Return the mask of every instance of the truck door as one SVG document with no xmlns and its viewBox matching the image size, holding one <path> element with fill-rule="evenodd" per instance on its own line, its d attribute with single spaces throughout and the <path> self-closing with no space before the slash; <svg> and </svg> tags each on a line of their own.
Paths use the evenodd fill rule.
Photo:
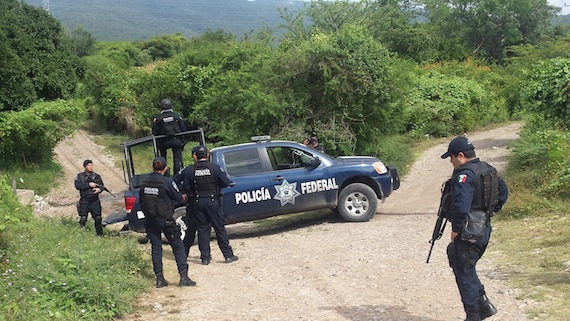
<svg viewBox="0 0 570 321">
<path fill-rule="evenodd" d="M 310 210 L 329 206 L 332 207 L 336 204 L 336 195 L 338 188 L 334 179 L 327 177 L 326 171 L 324 166 L 315 166 L 315 157 L 310 151 L 294 147 L 282 146 L 272 146 L 267 148 L 267 153 L 270 159 L 273 171 L 268 173 L 275 195 L 272 204 L 272 211 L 279 214 Z"/>
<path fill-rule="evenodd" d="M 223 166 L 227 173 L 229 178 L 236 184 L 230 187 L 224 188 L 223 207 L 226 218 L 230 223 L 243 221 L 267 217 L 267 203 L 271 201 L 271 183 L 267 174 L 262 168 L 262 164 L 257 146 L 253 146 L 250 148 L 228 151 L 224 152 L 222 157 Z"/>
</svg>

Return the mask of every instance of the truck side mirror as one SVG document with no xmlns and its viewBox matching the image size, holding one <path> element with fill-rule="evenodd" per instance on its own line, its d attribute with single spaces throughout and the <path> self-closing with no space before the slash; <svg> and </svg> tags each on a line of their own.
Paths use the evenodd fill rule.
<svg viewBox="0 0 570 321">
<path fill-rule="evenodd" d="M 321 163 L 322 162 L 320 158 L 315 156 L 316 157 L 312 157 L 308 162 L 307 161 L 305 167 L 310 170 L 312 170 L 318 167 Z"/>
</svg>

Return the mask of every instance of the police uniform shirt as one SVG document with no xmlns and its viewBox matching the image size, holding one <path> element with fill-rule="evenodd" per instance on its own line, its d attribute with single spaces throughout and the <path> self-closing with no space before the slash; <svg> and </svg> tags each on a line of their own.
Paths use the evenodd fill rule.
<svg viewBox="0 0 570 321">
<path fill-rule="evenodd" d="M 466 218 L 471 209 L 475 193 L 476 177 L 475 173 L 471 170 L 466 168 L 465 164 L 454 170 L 452 177 L 452 201 L 450 207 L 450 219 L 452 222 L 452 228 L 453 232 L 461 232 Z M 508 198 L 508 190 L 505 182 L 499 175 L 498 180 L 499 188 L 498 205 L 494 207 L 494 212 L 499 211 Z M 466 163 L 480 163 L 479 158 L 476 158 Z"/>
<path fill-rule="evenodd" d="M 98 194 L 95 194 L 93 190 L 89 185 L 90 182 L 94 182 L 98 184 L 101 190 L 104 186 L 102 179 L 100 175 L 94 172 L 87 174 L 86 172 L 82 172 L 77 174 L 74 183 L 75 189 L 79 190 L 81 198 L 84 198 L 93 200 L 98 199 Z"/>
<path fill-rule="evenodd" d="M 154 118 L 152 128 L 152 134 L 156 136 L 165 134 L 164 131 L 164 124 L 165 120 L 170 121 L 174 121 L 178 123 L 179 128 L 181 132 L 186 131 L 185 125 L 181 117 L 177 114 L 172 111 L 172 109 L 164 110 Z"/>
<path fill-rule="evenodd" d="M 212 168 L 213 172 L 211 174 L 215 177 L 217 177 L 217 181 L 215 182 L 219 187 L 220 189 L 229 186 L 231 182 L 224 171 L 223 172 L 218 164 L 212 163 Z M 192 187 L 194 186 L 193 182 L 195 177 L 195 172 L 189 169 L 185 178 L 184 183 L 182 187 L 183 189 L 183 193 L 190 195 L 192 194 Z M 205 160 L 201 160 L 198 162 L 210 162 Z M 187 167 L 192 167 L 191 165 Z"/>
<path fill-rule="evenodd" d="M 180 191 L 177 185 L 172 178 L 166 177 L 165 178 L 162 174 L 154 172 L 156 173 L 152 173 L 148 180 L 155 180 L 158 178 L 156 177 L 152 177 L 157 175 L 161 176 L 164 180 L 164 188 L 166 195 L 172 202 L 175 207 L 180 204 L 184 204 L 185 203 L 183 199 Z M 139 191 L 139 195 L 144 192 L 143 191 Z"/>
</svg>

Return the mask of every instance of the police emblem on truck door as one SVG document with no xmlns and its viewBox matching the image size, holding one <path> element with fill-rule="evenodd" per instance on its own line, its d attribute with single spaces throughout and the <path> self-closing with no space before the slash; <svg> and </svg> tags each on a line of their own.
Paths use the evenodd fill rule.
<svg viewBox="0 0 570 321">
<path fill-rule="evenodd" d="M 295 183 L 289 184 L 285 179 L 280 186 L 275 186 L 277 192 L 274 198 L 280 201 L 282 206 L 286 205 L 288 203 L 295 204 L 295 198 L 301 194 L 297 191 L 296 187 L 297 183 Z"/>
</svg>

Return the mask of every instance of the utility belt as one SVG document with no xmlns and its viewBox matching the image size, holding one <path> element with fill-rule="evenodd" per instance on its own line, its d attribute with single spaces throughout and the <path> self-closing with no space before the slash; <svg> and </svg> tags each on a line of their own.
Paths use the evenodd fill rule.
<svg viewBox="0 0 570 321">
<path fill-rule="evenodd" d="M 200 200 L 198 199 L 209 199 L 213 202 L 218 200 L 220 195 L 216 193 L 211 193 L 213 194 L 209 194 L 195 195 L 191 197 L 192 200 L 193 198 L 196 203 Z"/>
</svg>

